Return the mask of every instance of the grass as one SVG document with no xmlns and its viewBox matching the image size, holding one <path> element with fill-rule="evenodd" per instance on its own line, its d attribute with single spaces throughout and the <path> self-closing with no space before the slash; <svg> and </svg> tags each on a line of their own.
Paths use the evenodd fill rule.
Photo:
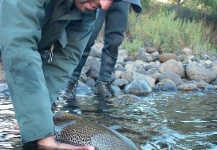
<svg viewBox="0 0 217 150">
<path fill-rule="evenodd" d="M 142 47 L 153 47 L 157 48 L 163 52 L 171 52 L 175 53 L 184 47 L 188 47 L 192 49 L 195 54 L 203 52 L 212 51 L 216 52 L 216 50 L 212 44 L 210 43 L 211 39 L 210 38 L 212 33 L 211 28 L 204 25 L 202 21 L 198 23 L 187 21 L 189 20 L 184 21 L 180 19 L 173 21 L 174 16 L 174 12 L 166 13 L 160 12 L 154 15 L 152 14 L 145 14 L 137 15 L 134 13 L 129 13 L 129 24 L 127 32 L 124 40 L 122 44 L 122 48 L 126 49 L 133 53 L 137 51 Z"/>
</svg>

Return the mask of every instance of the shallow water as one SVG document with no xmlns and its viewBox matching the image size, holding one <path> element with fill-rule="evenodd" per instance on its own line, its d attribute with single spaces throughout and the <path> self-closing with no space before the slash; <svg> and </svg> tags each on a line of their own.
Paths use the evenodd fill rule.
<svg viewBox="0 0 217 150">
<path fill-rule="evenodd" d="M 161 93 L 154 93 L 146 97 L 142 97 L 140 101 L 131 101 L 111 99 L 107 100 L 97 97 L 78 97 L 76 101 L 62 102 L 58 109 L 78 114 L 85 118 L 92 120 L 109 127 L 113 128 L 129 138 L 136 143 L 137 147 L 142 150 L 156 150 L 160 149 L 171 150 L 198 150 L 202 149 L 211 150 L 217 149 L 217 92 L 189 92 L 167 93 L 169 92 Z M 15 121 L 13 118 L 14 114 L 10 99 L 6 101 L 6 97 L 0 97 L 0 117 L 1 125 L 0 132 L 0 149 L 18 149 L 20 146 L 20 139 L 19 135 L 16 135 L 16 131 L 13 131 L 11 127 Z"/>
</svg>

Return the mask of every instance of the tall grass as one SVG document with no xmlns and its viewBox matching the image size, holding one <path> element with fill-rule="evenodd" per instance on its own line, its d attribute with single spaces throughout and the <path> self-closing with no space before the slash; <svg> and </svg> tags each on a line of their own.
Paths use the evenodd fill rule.
<svg viewBox="0 0 217 150">
<path fill-rule="evenodd" d="M 140 48 L 149 46 L 157 48 L 163 52 L 176 52 L 185 47 L 189 47 L 193 49 L 195 53 L 199 53 L 203 51 L 211 51 L 215 50 L 213 46 L 209 43 L 210 39 L 209 38 L 211 34 L 211 28 L 203 26 L 203 22 L 197 23 L 196 22 L 184 21 L 180 19 L 173 21 L 174 16 L 174 12 L 166 13 L 161 12 L 155 15 L 147 14 L 137 15 L 134 13 L 129 13 L 129 22 L 128 31 L 122 44 L 122 47 L 131 51 L 131 52 L 135 52 Z"/>
</svg>

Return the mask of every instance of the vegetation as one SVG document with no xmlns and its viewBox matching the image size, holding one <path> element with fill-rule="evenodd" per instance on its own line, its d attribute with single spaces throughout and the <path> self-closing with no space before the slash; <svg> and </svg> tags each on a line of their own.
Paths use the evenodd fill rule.
<svg viewBox="0 0 217 150">
<path fill-rule="evenodd" d="M 217 52 L 217 33 L 217 28 L 216 30 L 217 22 L 217 16 L 216 12 L 217 6 L 217 0 L 200 0 L 196 1 L 192 0 L 170 0 L 171 3 L 167 4 L 163 4 L 157 3 L 153 0 L 140 0 L 144 6 L 142 7 L 145 8 L 143 13 L 138 15 L 131 11 L 129 15 L 129 25 L 126 34 L 125 38 L 122 44 L 122 47 L 131 51 L 132 52 L 138 51 L 142 47 L 149 47 L 149 46 L 157 48 L 161 52 L 178 52 L 181 48 L 188 47 L 193 49 L 195 53 L 199 53 L 202 51 L 212 51 Z"/>
</svg>

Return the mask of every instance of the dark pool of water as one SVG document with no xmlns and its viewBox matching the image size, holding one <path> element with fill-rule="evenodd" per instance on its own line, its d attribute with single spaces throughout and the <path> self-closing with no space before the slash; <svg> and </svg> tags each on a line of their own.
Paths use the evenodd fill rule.
<svg viewBox="0 0 217 150">
<path fill-rule="evenodd" d="M 130 101 L 111 99 L 107 101 L 98 97 L 78 97 L 76 101 L 62 102 L 58 109 L 75 113 L 83 117 L 97 122 L 101 124 L 112 127 L 135 142 L 139 149 L 144 150 L 159 150 L 163 149 L 168 150 L 199 150 L 204 149 L 209 150 L 213 150 L 217 149 L 217 92 L 213 91 L 214 92 L 194 92 L 162 93 L 154 93 L 146 97 L 142 97 L 140 101 Z M 20 146 L 20 137 L 14 133 L 11 127 L 15 120 L 13 120 L 13 109 L 10 101 L 0 97 L 0 119 L 1 123 L 0 134 L 0 149 L 15 149 Z"/>
</svg>

